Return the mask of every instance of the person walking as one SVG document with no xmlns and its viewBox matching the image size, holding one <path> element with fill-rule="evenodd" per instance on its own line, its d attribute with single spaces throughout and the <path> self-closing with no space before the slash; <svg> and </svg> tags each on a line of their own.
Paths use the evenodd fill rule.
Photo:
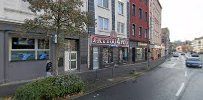
<svg viewBox="0 0 203 100">
<path fill-rule="evenodd" d="M 52 64 L 50 60 L 47 60 L 46 69 L 46 77 L 54 76 L 52 74 L 52 68 L 53 70 L 52 65 Z"/>
</svg>

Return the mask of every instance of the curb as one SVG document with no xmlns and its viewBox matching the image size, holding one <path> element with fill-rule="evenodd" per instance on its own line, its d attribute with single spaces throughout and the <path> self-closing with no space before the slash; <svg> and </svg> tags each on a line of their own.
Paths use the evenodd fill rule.
<svg viewBox="0 0 203 100">
<path fill-rule="evenodd" d="M 109 87 L 114 86 L 121 83 L 134 79 L 138 79 L 136 78 L 140 77 L 146 73 L 144 72 L 143 72 L 141 73 L 140 74 L 136 76 L 132 76 L 124 80 L 119 81 L 114 83 L 108 84 L 110 85 L 101 86 L 98 88 L 94 90 L 90 91 L 87 92 L 83 94 L 78 96 L 74 96 L 69 99 L 73 100 L 83 96 L 90 94 L 95 92 Z"/>
</svg>

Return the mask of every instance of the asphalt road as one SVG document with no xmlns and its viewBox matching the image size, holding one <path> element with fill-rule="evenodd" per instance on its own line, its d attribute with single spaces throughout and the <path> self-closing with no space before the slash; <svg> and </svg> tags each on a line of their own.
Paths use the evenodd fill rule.
<svg viewBox="0 0 203 100">
<path fill-rule="evenodd" d="M 181 56 L 177 58 L 172 58 L 166 61 L 166 62 L 159 66 L 155 69 L 149 72 L 135 80 L 131 80 L 126 82 L 121 83 L 117 85 L 104 89 L 98 91 L 76 99 L 79 100 L 203 100 L 203 69 L 195 68 L 186 68 L 185 65 L 185 56 Z M 203 55 L 201 55 L 202 59 L 203 62 Z"/>
</svg>

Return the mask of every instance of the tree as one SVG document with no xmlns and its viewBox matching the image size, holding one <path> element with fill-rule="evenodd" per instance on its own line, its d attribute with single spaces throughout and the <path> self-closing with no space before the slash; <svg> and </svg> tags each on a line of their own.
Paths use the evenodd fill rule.
<svg viewBox="0 0 203 100">
<path fill-rule="evenodd" d="M 53 63 L 55 75 L 58 75 L 58 56 L 59 48 L 63 47 L 63 43 L 65 36 L 70 35 L 77 35 L 81 37 L 86 36 L 87 36 L 87 33 L 86 28 L 94 25 L 94 20 L 88 12 L 80 10 L 84 3 L 80 0 L 24 0 L 22 1 L 27 2 L 30 4 L 29 8 L 32 12 L 36 14 L 36 17 L 33 19 L 26 19 L 24 24 L 23 25 L 23 29 L 27 32 L 35 30 L 41 30 L 43 34 L 44 34 L 50 38 L 54 36 L 56 36 L 56 37 L 58 41 L 56 44 L 52 44 L 54 48 L 56 48 L 54 52 L 52 53 L 52 57 L 56 59 L 52 61 Z"/>
</svg>

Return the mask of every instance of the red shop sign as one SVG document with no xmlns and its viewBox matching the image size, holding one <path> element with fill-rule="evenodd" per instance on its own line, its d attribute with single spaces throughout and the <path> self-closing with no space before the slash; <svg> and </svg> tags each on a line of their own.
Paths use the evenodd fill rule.
<svg viewBox="0 0 203 100">
<path fill-rule="evenodd" d="M 110 36 L 106 36 L 96 35 L 92 35 L 91 38 L 91 44 L 100 45 L 117 46 L 115 47 L 128 47 L 129 45 L 129 40 L 126 38 L 121 38 Z"/>
</svg>

